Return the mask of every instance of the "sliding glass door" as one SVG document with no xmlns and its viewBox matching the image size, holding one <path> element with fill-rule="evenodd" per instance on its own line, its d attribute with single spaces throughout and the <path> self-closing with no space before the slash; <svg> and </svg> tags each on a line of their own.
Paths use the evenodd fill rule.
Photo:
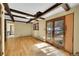
<svg viewBox="0 0 79 59">
<path fill-rule="evenodd" d="M 64 45 L 64 18 L 58 18 L 56 19 L 52 20 L 54 21 L 48 21 L 47 24 L 47 42 L 52 43 L 53 43 L 59 47 L 63 47 Z"/>
<path fill-rule="evenodd" d="M 53 22 L 48 22 L 47 25 L 47 41 L 51 41 L 53 37 L 53 33 L 52 35 L 53 31 Z"/>
<path fill-rule="evenodd" d="M 59 46 L 63 46 L 64 44 L 64 20 L 56 20 L 54 23 L 54 37 L 55 43 Z"/>
</svg>

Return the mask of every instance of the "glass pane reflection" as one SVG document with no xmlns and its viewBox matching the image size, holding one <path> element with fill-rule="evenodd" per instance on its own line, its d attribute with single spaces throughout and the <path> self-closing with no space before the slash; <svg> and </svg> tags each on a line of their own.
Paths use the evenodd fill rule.
<svg viewBox="0 0 79 59">
<path fill-rule="evenodd" d="M 53 22 L 48 22 L 47 25 L 47 39 L 50 40 L 52 39 L 52 35 L 53 27 Z"/>
<path fill-rule="evenodd" d="M 60 45 L 58 46 L 63 46 L 64 44 L 64 20 L 57 20 L 59 21 L 55 21 L 54 27 L 55 25 L 54 30 L 54 37 L 56 44 Z"/>
</svg>

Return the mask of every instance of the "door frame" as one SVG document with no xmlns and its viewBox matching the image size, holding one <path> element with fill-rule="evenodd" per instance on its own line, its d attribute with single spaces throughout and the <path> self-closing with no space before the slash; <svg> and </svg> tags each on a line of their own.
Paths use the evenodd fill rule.
<svg viewBox="0 0 79 59">
<path fill-rule="evenodd" d="M 64 48 L 61 49 L 67 52 L 71 55 L 73 55 L 74 49 L 74 13 L 70 13 L 70 14 L 66 14 L 66 15 L 54 18 L 46 21 L 46 42 L 56 47 L 56 45 L 52 44 L 48 42 L 47 41 L 47 22 L 53 21 L 51 22 L 55 21 L 53 20 L 61 17 L 64 17 L 65 19 L 65 16 L 72 14 L 73 14 L 73 21 L 72 19 L 73 22 L 72 27 L 73 25 L 72 32 L 73 30 L 72 34 L 73 32 L 72 37 L 72 53 L 71 53 Z M 64 26 L 64 30 L 66 33 L 66 27 L 65 27 Z M 65 32 L 64 34 L 65 36 Z M 65 24 L 65 21 L 64 22 Z M 65 25 L 66 26 L 66 23 Z M 65 37 L 64 36 L 64 38 L 65 38 Z M 64 44 L 65 46 L 65 43 Z M 57 48 L 58 48 L 59 47 L 57 47 Z"/>
</svg>

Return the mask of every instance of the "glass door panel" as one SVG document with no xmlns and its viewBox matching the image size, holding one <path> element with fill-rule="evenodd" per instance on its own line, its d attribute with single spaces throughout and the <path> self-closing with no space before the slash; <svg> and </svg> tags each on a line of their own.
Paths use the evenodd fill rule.
<svg viewBox="0 0 79 59">
<path fill-rule="evenodd" d="M 52 33 L 53 31 L 53 22 L 48 22 L 47 25 L 47 40 L 51 40 L 53 35 Z"/>
<path fill-rule="evenodd" d="M 59 46 L 63 46 L 64 44 L 64 20 L 56 20 L 54 23 L 54 37 L 55 43 Z"/>
</svg>

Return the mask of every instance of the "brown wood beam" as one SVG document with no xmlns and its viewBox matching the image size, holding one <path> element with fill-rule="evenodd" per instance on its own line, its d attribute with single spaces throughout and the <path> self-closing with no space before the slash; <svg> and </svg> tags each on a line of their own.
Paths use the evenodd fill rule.
<svg viewBox="0 0 79 59">
<path fill-rule="evenodd" d="M 62 4 L 63 3 L 56 3 L 56 4 L 52 6 L 43 12 L 39 15 L 37 16 L 39 17 L 34 17 L 36 18 L 32 19 L 26 23 L 32 22 L 31 21 L 36 19 L 49 12 L 52 10 L 53 10 L 58 7 L 58 6 Z"/>
<path fill-rule="evenodd" d="M 33 15 L 27 13 L 17 10 L 11 8 L 9 9 L 13 12 L 19 13 L 25 15 L 31 16 L 34 17 Z"/>
<path fill-rule="evenodd" d="M 25 21 L 21 21 L 15 20 L 15 22 L 27 23 Z M 13 20 L 7 19 L 4 20 L 8 21 L 12 21 Z"/>
<path fill-rule="evenodd" d="M 65 9 L 63 10 L 67 11 L 71 9 L 70 8 L 68 4 L 66 3 L 61 6 Z"/>
<path fill-rule="evenodd" d="M 58 7 L 58 6 L 62 4 L 63 3 L 56 3 L 56 4 L 52 6 L 43 12 L 40 16 L 41 16 L 51 11 L 52 10 L 53 10 Z"/>
<path fill-rule="evenodd" d="M 17 10 L 10 8 L 11 11 L 14 12 L 25 15 L 33 17 L 37 17 L 34 15 L 30 14 Z M 40 17 L 40 19 L 45 19 L 41 17 Z"/>
<path fill-rule="evenodd" d="M 14 23 L 14 19 L 12 15 L 9 7 L 7 3 L 3 3 L 4 6 L 6 11 L 7 11 L 11 18 Z"/>
<path fill-rule="evenodd" d="M 21 16 L 16 15 L 12 14 L 12 16 L 21 18 L 25 19 L 29 19 L 28 18 Z M 6 13 L 5 13 L 5 15 L 10 15 Z"/>
</svg>

